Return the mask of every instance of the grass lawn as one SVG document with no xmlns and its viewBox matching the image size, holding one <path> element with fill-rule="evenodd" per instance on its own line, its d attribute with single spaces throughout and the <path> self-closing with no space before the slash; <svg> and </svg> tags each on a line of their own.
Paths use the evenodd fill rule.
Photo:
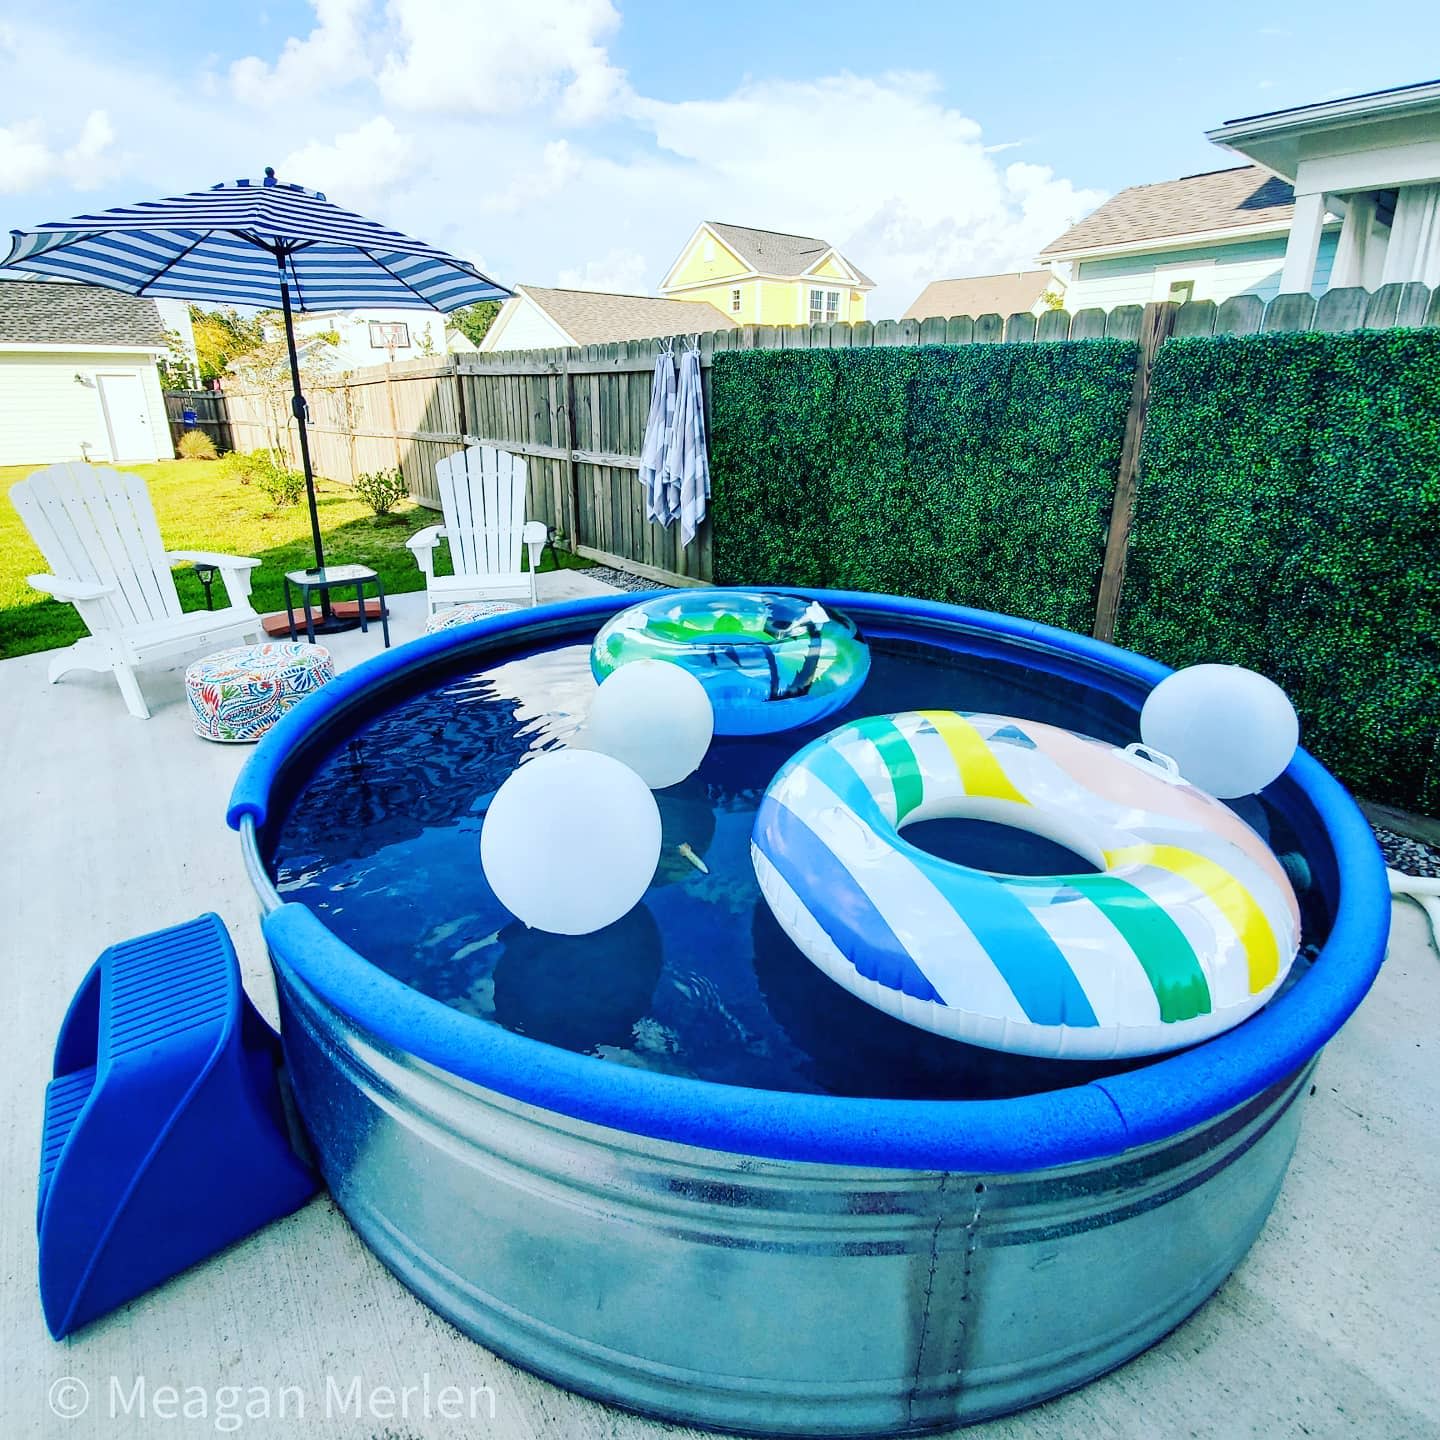
<svg viewBox="0 0 1440 1440">
<path fill-rule="evenodd" d="M 261 613 L 283 609 L 283 572 L 313 564 L 306 502 L 275 510 L 262 490 L 225 477 L 210 461 L 168 461 L 123 467 L 145 478 L 167 550 L 209 550 L 259 558 L 264 564 L 252 573 L 254 605 Z M 413 532 L 441 520 L 438 513 L 408 501 L 388 518 L 377 518 L 348 487 L 321 480 L 317 484 L 318 508 L 328 561 L 365 563 L 379 572 L 388 593 L 422 589 L 422 574 L 404 543 Z M 67 645 L 86 633 L 75 609 L 30 589 L 24 577 L 49 570 L 9 501 L 0 504 L 0 659 Z M 174 571 L 182 605 L 185 610 L 204 608 L 204 593 L 189 564 Z M 590 562 L 547 548 L 540 570 L 588 566 Z M 0 490 L 5 493 L 39 466 L 0 466 Z M 216 605 L 224 603 L 223 583 L 215 577 Z M 443 570 L 447 557 L 443 543 L 436 559 Z"/>
</svg>

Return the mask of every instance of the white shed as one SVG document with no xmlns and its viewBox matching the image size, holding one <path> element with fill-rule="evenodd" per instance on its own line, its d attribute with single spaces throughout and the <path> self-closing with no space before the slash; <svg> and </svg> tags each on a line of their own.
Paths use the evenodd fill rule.
<svg viewBox="0 0 1440 1440">
<path fill-rule="evenodd" d="M 95 461 L 135 462 L 174 457 L 156 360 L 167 352 L 163 327 L 154 302 L 95 287 L 51 282 L 9 281 L 0 284 L 0 464 L 41 464 L 84 458 Z"/>
</svg>

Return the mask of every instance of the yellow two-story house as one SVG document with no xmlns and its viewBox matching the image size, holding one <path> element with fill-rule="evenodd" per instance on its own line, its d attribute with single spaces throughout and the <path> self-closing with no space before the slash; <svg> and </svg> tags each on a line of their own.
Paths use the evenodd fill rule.
<svg viewBox="0 0 1440 1440">
<path fill-rule="evenodd" d="M 715 222 L 701 222 L 660 285 L 660 293 L 671 300 L 706 301 L 740 324 L 788 325 L 860 321 L 866 319 L 866 296 L 875 283 L 828 242 L 815 238 Z"/>
</svg>

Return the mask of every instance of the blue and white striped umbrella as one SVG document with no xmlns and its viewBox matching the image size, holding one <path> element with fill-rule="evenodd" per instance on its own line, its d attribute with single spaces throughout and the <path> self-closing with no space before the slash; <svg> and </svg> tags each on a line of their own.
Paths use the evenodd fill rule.
<svg viewBox="0 0 1440 1440">
<path fill-rule="evenodd" d="M 309 311 L 371 307 L 427 308 L 448 312 L 485 300 L 504 300 L 512 293 L 463 260 L 332 204 L 323 194 L 277 181 L 269 169 L 263 181 L 242 180 L 193 193 L 99 212 L 12 233 L 11 252 L 2 265 L 143 296 L 282 309 L 282 273 L 292 308 Z"/>
<path fill-rule="evenodd" d="M 262 181 L 240 180 L 201 191 L 45 224 L 29 231 L 13 230 L 11 252 L 0 266 L 149 297 L 282 309 L 292 374 L 292 402 L 308 496 L 316 570 L 324 568 L 324 553 L 315 495 L 291 311 L 401 307 L 453 311 L 481 301 L 507 299 L 512 293 L 467 262 L 332 204 L 322 193 L 278 181 L 268 167 Z M 325 598 L 325 628 L 338 628 Z"/>
</svg>

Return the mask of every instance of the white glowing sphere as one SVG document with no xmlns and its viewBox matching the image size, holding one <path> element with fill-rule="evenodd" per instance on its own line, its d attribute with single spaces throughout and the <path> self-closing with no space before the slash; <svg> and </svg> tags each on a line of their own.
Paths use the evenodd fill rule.
<svg viewBox="0 0 1440 1440">
<path fill-rule="evenodd" d="M 1244 667 L 1220 664 L 1199 664 L 1177 671 L 1157 685 L 1146 699 L 1139 722 L 1143 743 L 1174 758 L 1185 780 L 1218 798 L 1227 799 L 1256 793 L 1279 776 L 1295 754 L 1299 736 L 1298 717 L 1286 693 L 1268 678 Z"/>
<path fill-rule="evenodd" d="M 657 870 L 661 845 L 661 824 L 657 804 L 645 782 L 631 769 L 607 754 L 571 749 L 542 753 L 523 764 L 505 780 L 490 803 L 481 830 L 480 855 L 485 877 L 500 902 L 525 924 L 554 934 L 587 935 L 621 918 L 639 901 Z"/>
<path fill-rule="evenodd" d="M 603 680 L 591 705 L 584 743 L 588 748 L 616 758 L 636 772 L 653 789 L 667 788 L 689 777 L 702 763 L 714 734 L 714 711 L 706 690 L 696 677 L 677 664 L 648 659 L 621 665 Z"/>
</svg>

